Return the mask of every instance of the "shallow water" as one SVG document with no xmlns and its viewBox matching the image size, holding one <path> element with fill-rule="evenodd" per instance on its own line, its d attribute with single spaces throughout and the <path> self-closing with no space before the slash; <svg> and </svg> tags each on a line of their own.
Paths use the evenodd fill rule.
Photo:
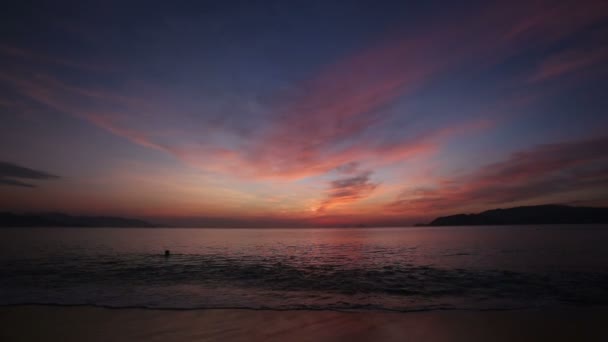
<svg viewBox="0 0 608 342">
<path fill-rule="evenodd" d="M 128 229 L 26 228 L 0 229 L 0 304 L 42 303 L 179 308 L 236 307 L 286 309 L 359 309 L 418 310 L 459 308 L 490 309 L 576 305 L 607 305 L 608 298 L 608 225 L 568 225 L 563 226 L 439 227 L 328 229 Z M 162 254 L 166 248 L 173 254 L 167 259 Z"/>
</svg>

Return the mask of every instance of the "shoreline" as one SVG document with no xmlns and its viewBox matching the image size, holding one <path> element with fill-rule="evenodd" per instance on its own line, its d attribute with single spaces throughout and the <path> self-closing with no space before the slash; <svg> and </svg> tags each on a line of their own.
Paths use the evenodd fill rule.
<svg viewBox="0 0 608 342">
<path fill-rule="evenodd" d="M 366 311 L 287 310 L 245 309 L 170 309 L 108 308 L 85 305 L 0 305 L 0 341 L 109 341 L 276 341 L 479 341 L 537 341 L 541 340 L 562 341 L 582 340 L 587 341 L 602 341 L 608 339 L 608 307 L 599 307 L 559 309 L 461 310 L 443 310 L 408 312 Z"/>
<path fill-rule="evenodd" d="M 608 306 L 597 305 L 573 306 L 538 307 L 534 306 L 524 307 L 469 308 L 451 307 L 445 307 L 404 309 L 376 308 L 371 309 L 365 308 L 332 308 L 296 307 L 292 308 L 252 307 L 232 307 L 228 306 L 224 307 L 159 307 L 137 306 L 117 306 L 98 304 L 74 304 L 52 303 L 20 303 L 18 304 L 0 304 L 0 309 L 5 308 L 28 307 L 47 307 L 70 308 L 96 308 L 112 310 L 143 310 L 166 311 L 202 311 L 227 310 L 285 312 L 296 311 L 352 313 L 400 313 L 405 314 L 412 313 L 435 312 L 488 312 L 521 311 L 562 310 L 596 309 L 599 310 L 606 309 L 608 312 Z"/>
</svg>

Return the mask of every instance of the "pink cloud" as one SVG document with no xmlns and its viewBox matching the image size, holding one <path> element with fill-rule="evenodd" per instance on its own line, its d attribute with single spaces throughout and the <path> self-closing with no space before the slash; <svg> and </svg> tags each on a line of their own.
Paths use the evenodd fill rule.
<svg viewBox="0 0 608 342">
<path fill-rule="evenodd" d="M 326 194 L 327 197 L 316 210 L 318 212 L 323 212 L 327 209 L 338 205 L 350 203 L 367 197 L 377 188 L 379 184 L 372 182 L 370 178 L 371 174 L 370 170 L 365 172 L 360 172 L 359 174 L 335 180 L 330 183 L 330 187 Z"/>
<path fill-rule="evenodd" d="M 603 47 L 597 48 L 592 47 L 585 51 L 579 50 L 569 50 L 550 57 L 541 64 L 536 71 L 529 79 L 530 82 L 541 82 L 556 78 L 561 76 L 568 75 L 587 70 L 594 66 L 605 64 L 608 59 L 608 48 Z"/>
<path fill-rule="evenodd" d="M 13 84 L 24 94 L 40 103 L 83 119 L 113 134 L 127 139 L 138 145 L 169 153 L 189 164 L 198 166 L 211 171 L 234 174 L 247 177 L 292 179 L 322 174 L 350 162 L 362 159 L 373 159 L 379 162 L 389 162 L 407 158 L 422 153 L 428 153 L 436 149 L 438 139 L 421 138 L 417 140 L 389 142 L 359 137 L 368 129 L 383 118 L 373 114 L 373 110 L 391 101 L 408 87 L 413 87 L 428 79 L 429 71 L 410 74 L 411 66 L 395 72 L 399 60 L 408 49 L 389 45 L 379 50 L 367 51 L 328 70 L 304 85 L 305 90 L 300 97 L 281 111 L 268 128 L 247 146 L 237 150 L 202 142 L 189 144 L 179 143 L 160 144 L 156 140 L 157 132 L 149 132 L 126 125 L 124 118 L 140 115 L 155 106 L 139 99 L 94 89 L 72 86 L 51 77 L 43 75 L 22 77 L 6 74 L 4 78 Z M 89 109 L 90 100 L 109 108 L 118 106 L 118 111 L 114 112 Z M 373 68 L 374 64 L 383 66 L 365 76 L 357 76 L 357 70 Z"/>
<path fill-rule="evenodd" d="M 468 204 L 495 205 L 524 200 L 537 199 L 574 191 L 583 192 L 603 192 L 608 199 L 608 157 L 605 152 L 608 148 L 608 137 L 600 137 L 587 140 L 541 145 L 534 148 L 512 154 L 506 161 L 488 165 L 466 176 L 440 180 L 438 187 L 407 189 L 393 202 L 388 205 L 390 209 L 398 212 L 431 213 L 451 210 Z"/>
<path fill-rule="evenodd" d="M 509 30 L 504 37 L 510 40 L 538 39 L 546 41 L 555 41 L 571 34 L 581 29 L 589 26 L 608 17 L 608 5 L 605 1 L 599 0 L 591 0 L 582 2 L 573 0 L 565 1 L 528 1 L 517 3 L 505 3 L 506 6 L 500 9 L 505 17 L 514 16 L 519 18 L 511 27 Z"/>
<path fill-rule="evenodd" d="M 168 153 L 187 164 L 211 171 L 258 179 L 267 178 L 296 179 L 323 174 L 354 161 L 367 162 L 371 168 L 434 152 L 447 140 L 456 135 L 471 131 L 467 126 L 480 124 L 476 122 L 422 133 L 418 136 L 389 141 L 377 134 L 365 135 L 383 123 L 382 108 L 428 84 L 445 72 L 476 59 L 496 63 L 526 47 L 559 40 L 605 17 L 605 2 L 588 1 L 583 4 L 572 2 L 558 3 L 541 1 L 489 6 L 469 16 L 430 26 L 416 36 L 396 35 L 326 65 L 310 78 L 297 86 L 298 93 L 276 112 L 271 123 L 241 146 L 227 146 L 202 138 L 197 141 L 160 140 L 156 128 L 142 128 L 147 121 L 146 113 L 154 109 L 158 99 L 145 100 L 97 89 L 73 86 L 51 77 L 14 75 L 5 74 L 3 78 L 33 100 L 85 120 L 98 127 L 141 146 Z M 25 50 L 3 47 L 5 54 L 35 58 Z M 163 117 L 163 125 L 171 121 Z"/>
<path fill-rule="evenodd" d="M 472 55 L 479 54 L 483 56 L 496 55 L 492 60 L 496 62 L 511 55 L 523 41 L 528 45 L 556 41 L 604 17 L 596 11 L 604 7 L 601 3 L 577 4 L 556 4 L 552 2 L 540 2 L 533 5 L 526 3 L 492 6 L 481 11 L 481 15 L 445 26 L 432 27 L 415 38 L 390 38 L 329 65 L 318 72 L 316 76 L 300 85 L 301 93 L 279 113 L 269 127 L 246 149 L 234 152 L 228 158 L 218 161 L 219 165 L 227 160 L 241 165 L 254 177 L 300 178 L 325 173 L 349 162 L 368 159 L 378 164 L 396 161 L 420 154 L 429 153 L 438 148 L 440 142 L 458 133 L 459 129 L 447 129 L 443 132 L 431 132 L 426 135 L 435 137 L 390 142 L 367 138 L 364 134 L 385 120 L 377 110 L 430 82 L 443 72 L 470 60 Z"/>
</svg>

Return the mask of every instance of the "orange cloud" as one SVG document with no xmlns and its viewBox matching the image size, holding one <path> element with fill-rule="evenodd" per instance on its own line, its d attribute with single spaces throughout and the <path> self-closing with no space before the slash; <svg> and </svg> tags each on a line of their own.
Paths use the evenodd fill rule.
<svg viewBox="0 0 608 342">
<path fill-rule="evenodd" d="M 330 184 L 330 188 L 327 193 L 327 199 L 324 200 L 316 210 L 318 212 L 322 212 L 331 207 L 356 201 L 363 198 L 367 197 L 378 187 L 378 183 L 374 183 L 370 181 L 371 171 L 365 171 L 353 176 L 332 181 Z"/>
</svg>

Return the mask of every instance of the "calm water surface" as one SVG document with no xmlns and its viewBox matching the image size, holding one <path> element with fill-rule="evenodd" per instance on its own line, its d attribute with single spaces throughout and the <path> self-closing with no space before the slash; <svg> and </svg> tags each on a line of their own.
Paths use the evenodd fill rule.
<svg viewBox="0 0 608 342">
<path fill-rule="evenodd" d="M 568 225 L 561 226 L 374 228 L 338 229 L 130 229 L 26 228 L 0 229 L 0 304 L 41 303 L 180 308 L 240 307 L 245 308 L 386 310 L 473 309 L 491 309 L 577 305 L 608 305 L 608 225 Z M 173 254 L 167 259 L 162 254 L 166 248 Z"/>
</svg>

